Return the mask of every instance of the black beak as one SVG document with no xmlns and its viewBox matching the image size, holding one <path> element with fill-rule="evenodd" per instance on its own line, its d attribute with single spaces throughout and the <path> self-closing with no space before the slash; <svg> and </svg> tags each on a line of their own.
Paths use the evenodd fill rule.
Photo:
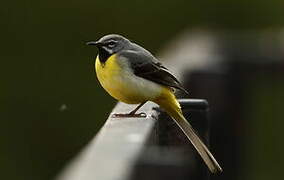
<svg viewBox="0 0 284 180">
<path fill-rule="evenodd" d="M 102 45 L 102 43 L 97 41 L 89 41 L 91 42 L 87 42 L 86 45 L 93 45 L 98 47 L 98 46 Z"/>
</svg>

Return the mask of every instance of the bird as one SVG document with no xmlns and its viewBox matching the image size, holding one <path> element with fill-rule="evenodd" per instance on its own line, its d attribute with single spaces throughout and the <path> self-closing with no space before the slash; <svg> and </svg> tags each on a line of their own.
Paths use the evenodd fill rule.
<svg viewBox="0 0 284 180">
<path fill-rule="evenodd" d="M 174 90 L 177 89 L 182 91 L 188 94 L 187 90 L 182 85 L 175 76 L 171 73 L 169 69 L 165 66 L 147 50 L 141 46 L 121 35 L 115 34 L 108 34 L 95 41 L 90 41 L 85 44 L 97 46 L 98 54 L 95 60 L 95 69 L 97 77 L 101 85 L 111 96 L 119 101 L 129 104 L 139 104 L 136 108 L 130 112 L 125 114 L 119 113 L 114 115 L 114 117 L 144 117 L 145 113 L 136 113 L 147 101 L 151 101 L 159 105 L 175 122 L 179 127 L 195 148 L 211 172 L 214 173 L 222 172 L 222 168 L 209 150 L 199 137 L 193 128 L 183 115 L 180 105 L 174 94 Z"/>
</svg>

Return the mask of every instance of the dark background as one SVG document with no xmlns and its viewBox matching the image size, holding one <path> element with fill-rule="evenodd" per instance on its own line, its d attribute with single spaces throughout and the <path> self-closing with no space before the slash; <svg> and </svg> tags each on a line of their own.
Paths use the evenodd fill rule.
<svg viewBox="0 0 284 180">
<path fill-rule="evenodd" d="M 66 0 L 58 1 L 34 0 L 22 1 L 2 1 L 0 9 L 0 32 L 1 36 L 0 45 L 1 70 L 0 106 L 1 121 L 0 130 L 0 178 L 14 180 L 26 179 L 33 180 L 54 178 L 62 168 L 96 133 L 103 124 L 116 101 L 109 96 L 98 84 L 93 68 L 96 51 L 92 48 L 86 46 L 85 42 L 97 39 L 105 34 L 114 33 L 122 34 L 144 46 L 155 54 L 180 33 L 186 29 L 199 28 L 216 31 L 225 30 L 228 34 L 248 31 L 272 31 L 280 31 L 284 24 L 284 0 L 255 0 L 247 1 L 243 0 L 233 1 L 224 0 L 214 1 L 207 0 L 198 2 L 185 0 L 166 1 L 162 0 L 148 1 L 136 0 L 116 1 L 94 0 L 82 1 Z M 282 74 L 273 74 L 271 70 L 265 73 L 261 71 L 257 77 L 251 81 L 256 84 L 247 84 L 242 97 L 251 98 L 250 104 L 245 104 L 247 114 L 252 120 L 248 129 L 252 128 L 250 140 L 244 154 L 248 161 L 244 165 L 241 177 L 247 179 L 267 179 L 280 176 L 283 165 L 282 129 L 284 124 L 281 112 L 282 108 L 284 87 Z M 280 40 L 274 37 L 275 42 Z"/>
</svg>

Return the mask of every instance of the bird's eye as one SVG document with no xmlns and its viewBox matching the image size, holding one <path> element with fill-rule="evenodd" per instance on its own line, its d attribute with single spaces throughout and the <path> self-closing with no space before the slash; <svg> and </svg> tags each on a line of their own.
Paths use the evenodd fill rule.
<svg viewBox="0 0 284 180">
<path fill-rule="evenodd" d="M 117 42 L 111 41 L 106 45 L 110 48 L 111 48 L 115 47 L 116 43 Z"/>
</svg>

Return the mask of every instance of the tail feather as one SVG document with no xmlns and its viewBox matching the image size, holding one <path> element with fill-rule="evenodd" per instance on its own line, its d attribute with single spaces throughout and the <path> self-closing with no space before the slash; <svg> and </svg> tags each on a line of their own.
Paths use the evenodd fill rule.
<svg viewBox="0 0 284 180">
<path fill-rule="evenodd" d="M 170 92 L 169 93 L 165 93 L 164 96 L 157 99 L 154 101 L 158 104 L 169 114 L 180 128 L 190 141 L 212 173 L 222 172 L 222 169 L 214 157 L 211 153 L 206 146 L 198 136 L 190 124 L 185 118 L 182 113 L 180 106 L 174 95 Z"/>
<path fill-rule="evenodd" d="M 222 169 L 214 157 L 206 146 L 198 136 L 195 132 L 191 125 L 188 122 L 181 113 L 176 113 L 179 114 L 175 117 L 172 116 L 172 117 L 177 124 L 181 129 L 183 132 L 191 142 L 204 161 L 207 166 L 212 173 L 222 172 Z"/>
</svg>

